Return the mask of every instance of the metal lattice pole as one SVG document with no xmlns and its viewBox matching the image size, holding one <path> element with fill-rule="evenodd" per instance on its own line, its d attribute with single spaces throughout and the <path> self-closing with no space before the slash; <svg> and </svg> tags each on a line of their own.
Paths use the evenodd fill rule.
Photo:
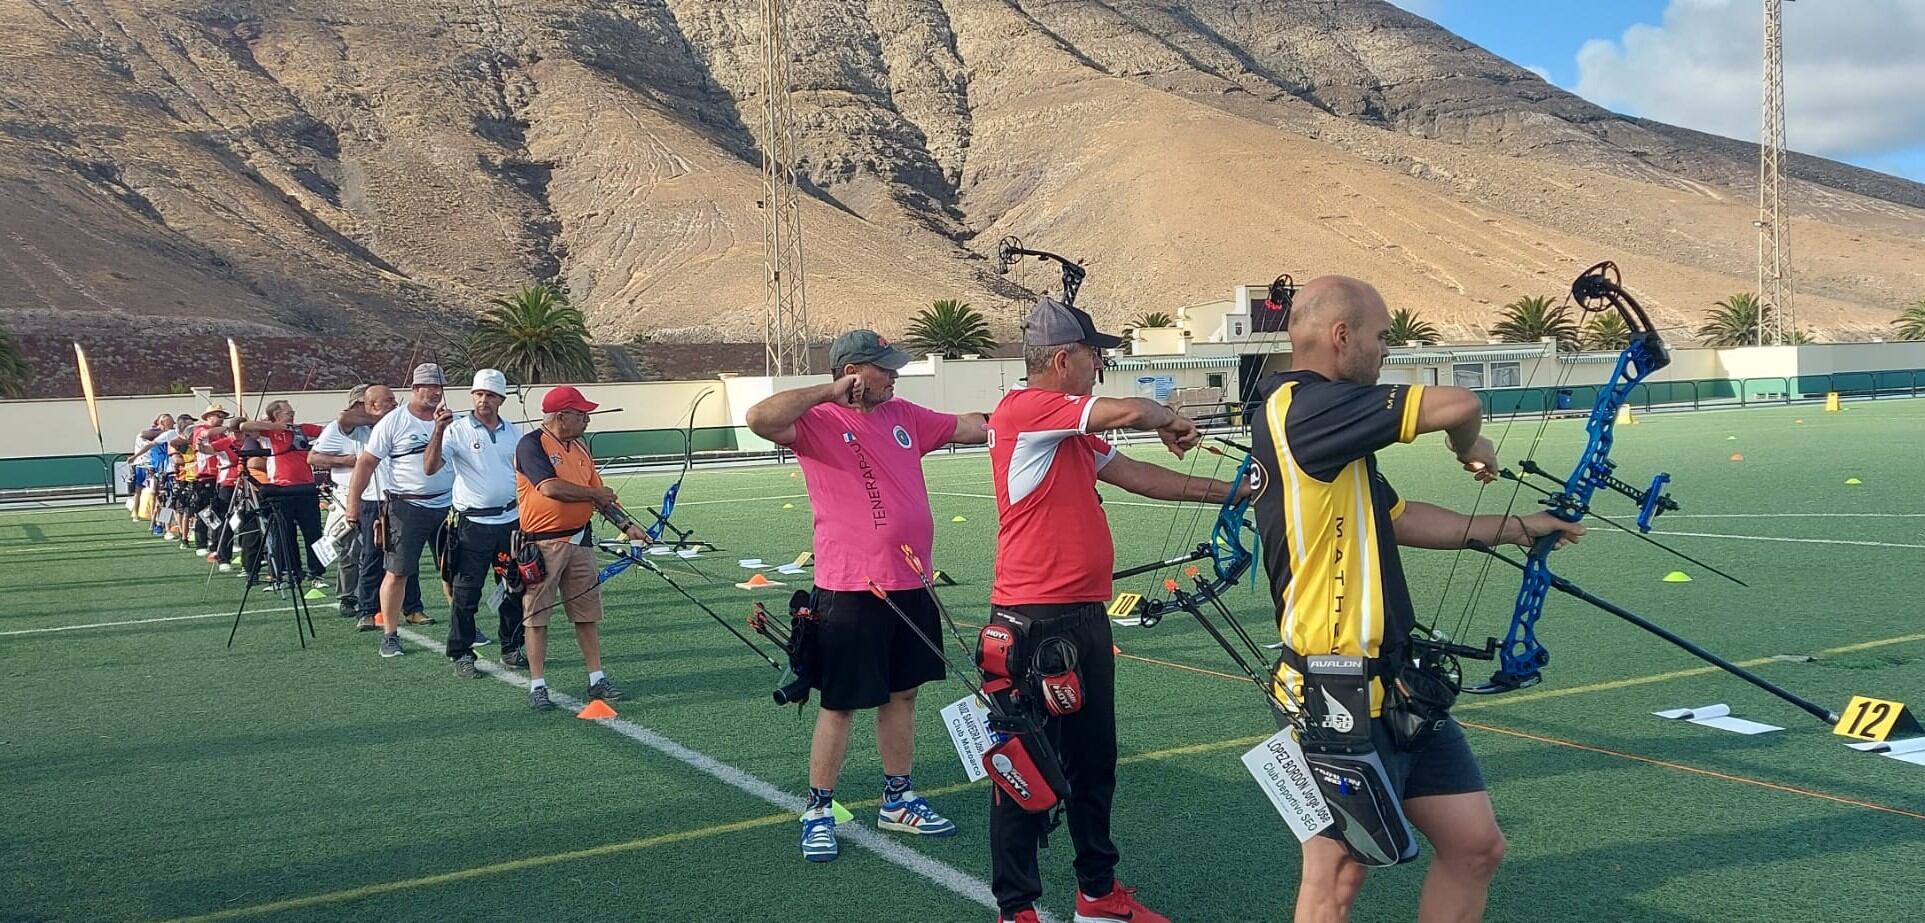
<svg viewBox="0 0 1925 923">
<path fill-rule="evenodd" d="M 794 81 L 784 0 L 763 0 L 763 113 L 764 245 L 767 276 L 764 331 L 766 351 L 765 373 L 771 375 L 809 373 L 805 279 L 800 214 L 802 195 L 797 178 L 797 131 L 791 97 Z"/>
<path fill-rule="evenodd" d="M 1782 207 L 1782 173 L 1785 154 L 1785 132 L 1781 0 L 1764 0 L 1762 121 L 1759 148 L 1759 186 L 1757 287 L 1760 309 L 1757 343 L 1783 344 L 1789 330 L 1795 330 L 1788 219 Z"/>
</svg>

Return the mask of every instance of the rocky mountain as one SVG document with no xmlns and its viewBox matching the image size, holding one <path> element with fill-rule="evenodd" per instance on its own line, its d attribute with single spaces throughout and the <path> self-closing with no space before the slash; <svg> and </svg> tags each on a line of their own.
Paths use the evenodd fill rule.
<svg viewBox="0 0 1925 923">
<path fill-rule="evenodd" d="M 997 277 L 987 257 L 1004 234 L 1088 261 L 1084 301 L 1105 320 L 1226 296 L 1233 284 L 1336 271 L 1362 276 L 1459 336 L 1478 336 L 1496 307 L 1522 294 L 1555 293 L 1585 264 L 1614 258 L 1663 324 L 1692 324 L 1715 299 L 1753 287 L 1755 147 L 1604 111 L 1412 14 L 1375 0 L 792 0 L 797 108 L 810 197 L 804 211 L 811 326 L 824 333 L 860 323 L 895 332 L 935 298 L 962 297 L 1008 328 L 1021 301 L 1053 284 L 1046 266 Z M 418 340 L 456 334 L 488 298 L 540 278 L 565 284 L 603 340 L 754 339 L 763 305 L 759 0 L 18 0 L 0 6 L 10 52 L 0 60 L 0 282 L 11 294 L 0 314 L 18 333 L 116 340 L 178 333 Z M 1925 186 L 1815 158 L 1793 158 L 1799 324 L 1836 335 L 1873 330 L 1925 290 Z"/>
</svg>

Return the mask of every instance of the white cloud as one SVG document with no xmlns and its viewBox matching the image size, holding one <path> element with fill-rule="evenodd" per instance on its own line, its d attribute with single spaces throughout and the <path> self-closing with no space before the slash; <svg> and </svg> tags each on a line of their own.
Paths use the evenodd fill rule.
<svg viewBox="0 0 1925 923">
<path fill-rule="evenodd" d="M 1797 150 L 1834 157 L 1879 155 L 1925 144 L 1925 3 L 1920 0 L 1820 0 L 1783 4 L 1787 144 Z M 1617 41 L 1593 39 L 1579 50 L 1577 93 L 1598 104 L 1645 117 L 1748 141 L 1757 141 L 1760 123 L 1762 19 L 1758 0 L 1670 0 L 1661 26 L 1634 25 Z"/>
</svg>

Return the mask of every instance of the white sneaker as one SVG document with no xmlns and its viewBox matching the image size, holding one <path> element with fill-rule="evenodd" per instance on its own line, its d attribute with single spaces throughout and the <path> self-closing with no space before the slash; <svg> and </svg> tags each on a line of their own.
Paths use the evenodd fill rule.
<svg viewBox="0 0 1925 923">
<path fill-rule="evenodd" d="M 224 573 L 230 573 L 233 569 L 231 564 L 227 563 L 221 563 L 218 567 L 219 572 Z"/>
</svg>

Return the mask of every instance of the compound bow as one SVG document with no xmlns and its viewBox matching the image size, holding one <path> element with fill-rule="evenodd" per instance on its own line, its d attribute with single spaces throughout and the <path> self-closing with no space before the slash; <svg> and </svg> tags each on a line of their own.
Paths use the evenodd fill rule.
<svg viewBox="0 0 1925 923">
<path fill-rule="evenodd" d="M 1587 445 L 1568 476 L 1560 480 L 1530 458 L 1519 462 L 1516 470 L 1500 469 L 1499 477 L 1544 494 L 1540 502 L 1550 514 L 1565 522 L 1578 523 L 1588 517 L 1623 531 L 1742 586 L 1740 579 L 1648 537 L 1654 519 L 1680 507 L 1665 491 L 1671 476 L 1658 472 L 1644 488 L 1619 479 L 1611 457 L 1615 426 L 1634 389 L 1670 361 L 1669 351 L 1641 305 L 1622 285 L 1617 267 L 1607 260 L 1585 270 L 1571 285 L 1571 300 L 1586 314 L 1614 310 L 1629 327 L 1630 339 L 1617 358 L 1609 381 L 1601 387 L 1587 419 Z M 1418 642 L 1443 644 L 1453 653 L 1499 659 L 1499 668 L 1488 681 L 1464 689 L 1477 695 L 1502 693 L 1538 684 L 1551 655 L 1534 631 L 1551 590 L 1569 594 L 1654 634 L 1829 723 L 1837 723 L 1835 713 L 1787 691 L 1636 614 L 1591 594 L 1551 570 L 1548 560 L 1562 534 L 1554 532 L 1535 537 L 1521 562 L 1467 536 L 1465 546 L 1517 568 L 1523 575 L 1504 640 L 1487 642 L 1481 654 L 1433 636 Z M 1591 511 L 1592 498 L 1601 490 L 1622 495 L 1638 506 L 1635 529 Z M 1536 484 L 1528 478 L 1554 481 L 1555 490 Z M 1536 439 L 1541 442 L 1548 413 Z"/>
</svg>

